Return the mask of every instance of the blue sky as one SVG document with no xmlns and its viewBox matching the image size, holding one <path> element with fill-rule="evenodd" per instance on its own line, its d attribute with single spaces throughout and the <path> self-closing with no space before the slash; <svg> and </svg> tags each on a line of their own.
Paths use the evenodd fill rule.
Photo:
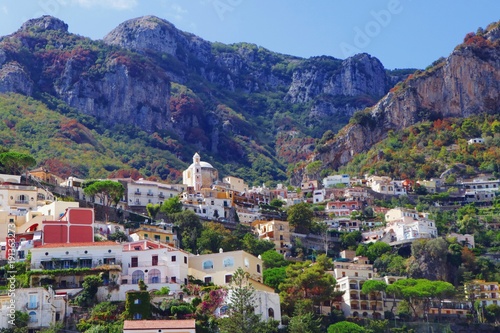
<svg viewBox="0 0 500 333">
<path fill-rule="evenodd" d="M 303 57 L 327 55 L 342 59 L 359 52 L 366 52 L 380 59 L 386 68 L 424 68 L 441 56 L 448 56 L 468 32 L 476 30 L 500 19 L 500 0 L 479 0 L 474 2 L 461 0 L 263 0 L 0 0 L 0 36 L 13 33 L 28 19 L 46 14 L 60 18 L 68 24 L 70 32 L 99 40 L 120 23 L 128 19 L 146 15 L 154 15 L 172 22 L 179 29 L 193 33 L 209 41 L 216 41 L 225 43 L 248 42 L 257 44 L 273 51 Z"/>
</svg>

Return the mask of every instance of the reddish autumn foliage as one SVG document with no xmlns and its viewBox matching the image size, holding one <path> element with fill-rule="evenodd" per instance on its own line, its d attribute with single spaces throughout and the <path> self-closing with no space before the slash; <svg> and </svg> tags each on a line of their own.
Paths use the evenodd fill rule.
<svg viewBox="0 0 500 333">
<path fill-rule="evenodd" d="M 138 170 L 134 169 L 120 169 L 109 173 L 111 174 L 107 177 L 110 179 L 115 178 L 130 178 L 134 180 L 137 180 L 143 177 Z"/>
</svg>

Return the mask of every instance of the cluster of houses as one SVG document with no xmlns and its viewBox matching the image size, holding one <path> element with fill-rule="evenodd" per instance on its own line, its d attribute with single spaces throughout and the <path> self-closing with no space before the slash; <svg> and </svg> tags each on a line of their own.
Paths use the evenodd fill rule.
<svg viewBox="0 0 500 333">
<path fill-rule="evenodd" d="M 59 321 L 72 319 L 73 311 L 69 299 L 80 291 L 85 274 L 101 274 L 104 282 L 98 293 L 99 300 L 124 301 L 128 292 L 138 289 L 138 281 L 142 280 L 154 291 L 168 286 L 172 297 L 183 297 L 182 286 L 188 284 L 188 276 L 221 286 L 227 286 L 238 267 L 249 273 L 257 293 L 256 312 L 262 315 L 263 320 L 271 318 L 281 321 L 280 299 L 273 289 L 262 284 L 262 260 L 243 251 L 223 252 L 195 256 L 180 249 L 176 234 L 169 223 L 147 224 L 133 231 L 125 230 L 123 226 L 95 220 L 93 208 L 81 208 L 77 202 L 57 201 L 42 183 L 55 186 L 78 199 L 94 201 L 99 199 L 85 197 L 82 188 L 84 180 L 73 177 L 64 180 L 43 169 L 37 169 L 30 172 L 31 177 L 39 181 L 41 186 L 22 185 L 20 176 L 0 175 L 0 240 L 0 256 L 7 259 L 14 253 L 18 261 L 24 261 L 30 255 L 30 288 L 16 290 L 15 309 L 29 314 L 29 329 L 38 329 Z M 183 184 L 168 184 L 144 180 L 118 179 L 127 190 L 118 205 L 121 210 L 144 212 L 147 204 L 161 204 L 171 197 L 180 197 L 184 209 L 191 210 L 203 219 L 227 223 L 239 222 L 252 226 L 256 236 L 273 242 L 277 251 L 286 257 L 290 255 L 295 239 L 307 237 L 292 232 L 287 221 L 280 216 L 263 210 L 263 206 L 278 198 L 287 206 L 302 202 L 322 204 L 325 210 L 319 213 L 331 230 L 353 231 L 362 230 L 363 242 L 382 241 L 394 246 L 425 238 L 438 237 L 436 225 L 427 214 L 404 208 L 376 210 L 385 215 L 385 222 L 365 222 L 352 219 L 353 213 L 362 211 L 381 195 L 402 195 L 410 193 L 416 185 L 410 180 L 393 180 L 387 177 L 369 176 L 359 179 L 344 175 L 327 176 L 321 183 L 316 180 L 303 181 L 299 190 L 278 185 L 274 190 L 266 187 L 250 187 L 240 178 L 229 176 L 219 181 L 217 170 L 195 153 L 192 164 L 183 172 Z M 381 318 L 384 312 L 392 309 L 397 301 L 385 295 L 363 295 L 359 292 L 365 280 L 380 279 L 389 284 L 403 277 L 378 277 L 368 260 L 345 251 L 331 272 L 337 280 L 337 289 L 345 292 L 341 300 L 330 302 L 320 309 L 326 314 L 335 308 L 343 311 L 346 316 Z M 478 179 L 453 184 L 458 190 L 456 202 L 484 202 L 493 200 L 500 184 L 500 180 Z M 477 295 L 486 302 L 496 302 L 499 295 L 494 283 L 480 281 L 479 290 L 493 291 Z M 129 242 L 119 243 L 107 241 L 94 242 L 96 235 L 107 235 L 116 231 L 128 232 Z M 448 185 L 439 180 L 418 181 L 431 194 L 448 189 Z M 12 307 L 9 294 L 2 294 L 0 298 L 1 312 L 7 316 Z M 474 247 L 473 235 L 451 235 L 467 246 Z M 314 248 L 328 250 L 328 240 L 320 237 L 309 244 Z M 449 304 L 450 314 L 460 315 L 464 305 Z M 68 274 L 49 274 L 50 270 L 68 269 Z M 0 327 L 8 327 L 8 317 L 2 316 Z M 124 330 L 137 331 L 134 324 L 128 323 Z M 76 275 L 74 268 L 89 268 Z M 14 225 L 16 233 L 9 232 Z M 182 325 L 192 325 L 191 321 Z"/>
</svg>

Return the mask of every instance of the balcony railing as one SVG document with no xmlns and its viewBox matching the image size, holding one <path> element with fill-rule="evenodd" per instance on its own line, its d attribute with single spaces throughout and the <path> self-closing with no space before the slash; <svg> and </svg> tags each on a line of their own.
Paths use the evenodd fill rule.
<svg viewBox="0 0 500 333">
<path fill-rule="evenodd" d="M 102 262 L 88 261 L 84 260 L 76 261 L 65 261 L 61 260 L 47 261 L 43 261 L 39 263 L 35 263 L 31 264 L 31 270 L 46 270 L 63 269 L 86 268 L 96 268 L 100 267 L 111 266 L 110 269 L 121 269 L 121 261 L 111 261 L 104 263 Z"/>
<path fill-rule="evenodd" d="M 140 191 L 136 191 L 135 190 L 134 195 L 141 195 L 141 192 Z"/>
<path fill-rule="evenodd" d="M 15 204 L 29 204 L 29 200 L 15 200 Z"/>
<path fill-rule="evenodd" d="M 37 309 L 39 306 L 39 302 L 30 302 L 26 303 L 26 309 L 30 310 L 33 309 Z"/>
</svg>

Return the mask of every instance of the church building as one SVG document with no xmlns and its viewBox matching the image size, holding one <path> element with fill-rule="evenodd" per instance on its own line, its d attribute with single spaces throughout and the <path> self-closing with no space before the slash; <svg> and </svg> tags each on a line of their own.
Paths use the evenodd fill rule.
<svg viewBox="0 0 500 333">
<path fill-rule="evenodd" d="M 183 184 L 194 188 L 195 191 L 199 191 L 202 188 L 210 188 L 212 184 L 218 180 L 218 171 L 209 163 L 201 161 L 199 153 L 195 153 L 193 157 L 193 162 L 187 169 L 183 171 Z"/>
</svg>

